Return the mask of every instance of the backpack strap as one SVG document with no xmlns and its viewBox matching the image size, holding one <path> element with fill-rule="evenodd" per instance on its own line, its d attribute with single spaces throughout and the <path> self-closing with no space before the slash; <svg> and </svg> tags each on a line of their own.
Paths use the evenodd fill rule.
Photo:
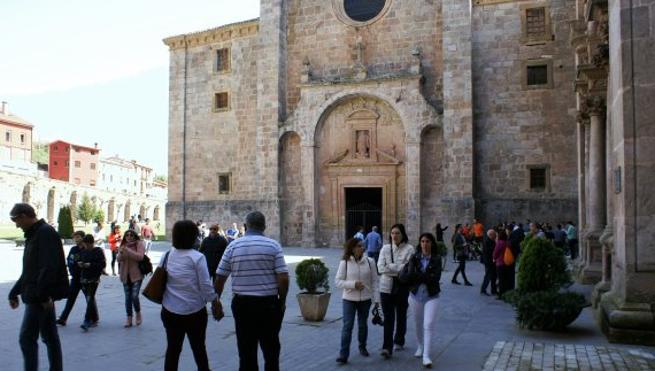
<svg viewBox="0 0 655 371">
<path fill-rule="evenodd" d="M 165 254 L 164 259 L 162 264 L 162 268 L 165 269 L 166 269 L 167 265 L 168 258 L 169 256 L 170 250 Z"/>
</svg>

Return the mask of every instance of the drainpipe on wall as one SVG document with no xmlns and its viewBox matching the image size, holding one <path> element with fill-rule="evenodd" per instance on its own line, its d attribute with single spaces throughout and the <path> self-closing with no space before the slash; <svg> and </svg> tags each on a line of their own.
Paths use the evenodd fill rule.
<svg viewBox="0 0 655 371">
<path fill-rule="evenodd" d="M 186 136 L 187 130 L 187 73 L 188 61 L 187 57 L 188 53 L 188 48 L 187 39 L 184 35 L 184 73 L 183 96 L 183 142 L 182 165 L 182 197 L 183 219 L 186 220 L 187 218 L 186 191 L 186 154 L 187 148 L 186 144 L 187 134 Z"/>
</svg>

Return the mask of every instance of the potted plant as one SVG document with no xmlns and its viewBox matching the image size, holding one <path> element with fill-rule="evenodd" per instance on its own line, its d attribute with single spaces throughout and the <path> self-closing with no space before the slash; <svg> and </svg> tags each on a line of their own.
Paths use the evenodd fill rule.
<svg viewBox="0 0 655 371">
<path fill-rule="evenodd" d="M 505 294 L 506 300 L 514 306 L 517 316 L 517 322 L 520 327 L 535 330 L 562 330 L 576 319 L 584 307 L 589 305 L 580 293 L 565 291 L 572 282 L 563 250 L 555 247 L 550 241 L 540 238 L 531 238 L 522 245 L 522 252 L 518 275 L 518 288 Z"/>
<path fill-rule="evenodd" d="M 299 263 L 295 270 L 297 284 L 302 292 L 297 295 L 297 297 L 303 318 L 308 321 L 322 321 L 325 316 L 329 302 L 330 297 L 328 279 L 328 267 L 319 259 L 306 259 Z"/>
</svg>

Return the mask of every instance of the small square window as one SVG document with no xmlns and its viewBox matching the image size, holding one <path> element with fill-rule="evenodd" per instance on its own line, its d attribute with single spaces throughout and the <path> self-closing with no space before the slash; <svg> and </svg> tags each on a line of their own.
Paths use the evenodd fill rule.
<svg viewBox="0 0 655 371">
<path fill-rule="evenodd" d="M 65 164 L 66 167 L 69 167 L 70 164 L 68 159 Z"/>
<path fill-rule="evenodd" d="M 530 189 L 535 190 L 544 190 L 547 186 L 547 167 L 535 167 L 530 169 Z"/>
<path fill-rule="evenodd" d="M 548 65 L 533 65 L 531 66 L 527 66 L 527 86 L 544 85 L 548 84 Z"/>
<path fill-rule="evenodd" d="M 58 151 L 58 146 L 54 146 L 54 151 Z"/>
<path fill-rule="evenodd" d="M 5 140 L 8 142 L 12 141 L 11 140 L 11 132 L 9 131 L 7 131 L 5 135 Z"/>
<path fill-rule="evenodd" d="M 533 38 L 542 37 L 546 32 L 546 15 L 544 7 L 540 7 L 536 8 L 532 8 L 526 9 L 526 34 L 529 38 Z"/>
<path fill-rule="evenodd" d="M 215 93 L 214 100 L 214 111 L 219 111 L 228 110 L 229 108 L 229 96 L 227 92 L 222 92 L 220 93 Z"/>
<path fill-rule="evenodd" d="M 218 177 L 218 190 L 219 194 L 229 194 L 231 190 L 231 175 L 230 173 L 226 173 L 224 174 L 219 174 Z"/>
<path fill-rule="evenodd" d="M 96 168 L 96 164 L 94 163 L 90 163 L 90 169 L 95 170 Z"/>
<path fill-rule="evenodd" d="M 94 180 L 90 180 L 90 186 L 96 186 L 96 181 Z"/>
<path fill-rule="evenodd" d="M 25 135 L 23 134 L 21 134 L 20 137 L 21 144 L 24 144 L 25 142 Z"/>
<path fill-rule="evenodd" d="M 75 168 L 80 168 L 81 166 L 81 161 L 75 161 L 74 164 Z"/>
<path fill-rule="evenodd" d="M 230 53 L 228 48 L 223 48 L 216 50 L 216 71 L 219 72 L 226 72 L 230 70 Z"/>
<path fill-rule="evenodd" d="M 53 163 L 55 167 L 56 166 L 58 165 L 58 161 L 54 161 Z"/>
</svg>

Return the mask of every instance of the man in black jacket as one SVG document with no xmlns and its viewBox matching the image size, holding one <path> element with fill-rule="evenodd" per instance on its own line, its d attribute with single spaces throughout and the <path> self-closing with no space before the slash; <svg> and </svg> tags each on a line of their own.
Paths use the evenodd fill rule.
<svg viewBox="0 0 655 371">
<path fill-rule="evenodd" d="M 63 366 L 61 346 L 55 321 L 54 301 L 61 299 L 67 296 L 69 285 L 62 242 L 57 232 L 42 219 L 37 219 L 35 211 L 30 205 L 21 203 L 15 205 L 10 212 L 10 217 L 16 226 L 24 230 L 25 242 L 22 274 L 9 294 L 9 304 L 13 310 L 19 307 L 18 295 L 26 306 L 20 333 L 19 343 L 24 357 L 24 370 L 29 371 L 36 371 L 38 367 L 38 341 L 39 332 L 47 348 L 50 370 L 62 370 Z"/>
</svg>

